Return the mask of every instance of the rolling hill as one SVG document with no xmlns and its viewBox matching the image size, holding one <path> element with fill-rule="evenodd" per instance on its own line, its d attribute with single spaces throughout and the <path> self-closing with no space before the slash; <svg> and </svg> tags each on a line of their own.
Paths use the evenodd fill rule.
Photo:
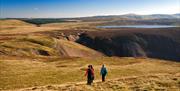
<svg viewBox="0 0 180 91">
<path fill-rule="evenodd" d="M 111 15 L 103 16 L 99 16 L 85 17 L 81 19 L 86 19 L 90 18 L 88 19 L 92 18 L 93 20 L 93 18 L 102 19 L 108 19 L 109 18 L 114 19 L 112 18 L 116 19 L 120 18 L 118 19 L 124 19 L 122 18 L 126 19 L 130 19 L 128 20 L 134 19 L 132 20 L 137 19 L 179 19 L 180 17 L 180 15 L 178 14 L 170 14 L 172 15 L 168 14 L 159 14 L 145 15 L 130 14 L 126 14 L 122 15 Z"/>
<path fill-rule="evenodd" d="M 99 21 L 103 22 L 125 22 L 121 25 L 126 24 L 124 25 L 131 24 L 133 23 L 130 22 L 134 22 L 133 24 L 156 24 L 171 25 L 176 24 L 176 25 L 180 24 L 180 15 L 178 14 L 161 14 L 145 15 L 129 14 L 126 14 L 122 15 L 112 15 L 96 16 L 86 17 L 70 18 L 13 18 L 16 20 L 20 20 L 31 24 L 35 24 L 35 25 L 39 26 L 43 24 L 56 23 L 70 23 L 87 22 L 95 22 Z M 9 20 L 11 20 L 10 18 Z M 109 24 L 111 23 L 107 23 Z"/>
<path fill-rule="evenodd" d="M 68 57 L 85 57 L 98 56 L 102 56 L 102 54 L 95 51 L 89 48 L 82 45 L 78 44 L 77 43 L 65 40 L 58 40 L 54 38 L 43 36 L 35 36 L 31 35 L 33 36 L 22 36 L 14 38 L 14 39 L 2 41 L 0 44 L 0 55 L 17 56 L 25 56 L 30 57 L 47 56 L 51 56 Z"/>
<path fill-rule="evenodd" d="M 27 23 L 23 21 L 15 19 L 2 19 L 4 20 L 0 20 L 0 23 L 1 27 L 4 26 L 10 26 L 8 27 L 12 26 L 16 26 L 14 27 L 21 26 L 33 26 L 33 24 Z"/>
</svg>

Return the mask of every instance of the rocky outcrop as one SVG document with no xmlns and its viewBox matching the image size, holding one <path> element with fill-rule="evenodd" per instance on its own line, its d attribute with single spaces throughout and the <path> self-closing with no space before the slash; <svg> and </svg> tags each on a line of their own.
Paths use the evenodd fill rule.
<svg viewBox="0 0 180 91">
<path fill-rule="evenodd" d="M 53 37 L 59 39 L 67 40 L 75 42 L 75 41 L 79 39 L 79 36 L 83 33 L 85 32 L 81 30 L 58 30 L 60 31 L 56 30 L 58 31 L 53 31 L 43 32 L 43 34 L 45 34 L 51 37 Z"/>
<path fill-rule="evenodd" d="M 67 39 L 67 40 L 71 41 L 75 41 L 79 39 L 79 36 L 77 35 L 70 35 L 66 37 Z"/>
</svg>

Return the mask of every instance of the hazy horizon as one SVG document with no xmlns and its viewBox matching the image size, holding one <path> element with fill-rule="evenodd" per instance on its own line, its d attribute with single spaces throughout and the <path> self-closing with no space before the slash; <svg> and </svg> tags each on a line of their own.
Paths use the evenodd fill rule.
<svg viewBox="0 0 180 91">
<path fill-rule="evenodd" d="M 88 17 L 92 17 L 105 16 L 116 16 L 127 15 L 131 14 L 138 15 L 160 15 L 158 14 L 160 13 L 154 14 L 139 14 L 131 13 L 127 13 L 125 14 L 111 15 L 99 15 L 85 16 L 78 16 L 72 17 L 74 16 L 70 17 L 0 17 L 0 19 L 9 19 L 13 18 L 11 19 L 15 18 L 19 19 L 17 18 L 35 18 L 33 19 L 38 18 L 46 18 L 44 19 L 49 18 L 79 18 Z M 180 14 L 180 13 L 176 13 L 172 14 L 160 14 L 161 15 L 171 15 Z"/>
<path fill-rule="evenodd" d="M 0 18 L 70 18 L 79 17 L 98 16 L 115 15 L 132 14 L 130 13 L 141 15 L 161 14 L 175 14 L 180 13 L 180 1 L 178 0 L 151 0 L 42 0 L 0 0 L 1 11 Z"/>
</svg>

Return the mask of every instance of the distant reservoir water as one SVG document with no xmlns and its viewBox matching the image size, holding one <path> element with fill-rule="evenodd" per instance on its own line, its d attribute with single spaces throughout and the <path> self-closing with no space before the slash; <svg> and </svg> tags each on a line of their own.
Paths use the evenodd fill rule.
<svg viewBox="0 0 180 91">
<path fill-rule="evenodd" d="M 97 26 L 97 28 L 169 28 L 178 27 L 180 26 L 166 25 L 114 25 L 116 26 L 113 25 L 111 26 Z"/>
</svg>

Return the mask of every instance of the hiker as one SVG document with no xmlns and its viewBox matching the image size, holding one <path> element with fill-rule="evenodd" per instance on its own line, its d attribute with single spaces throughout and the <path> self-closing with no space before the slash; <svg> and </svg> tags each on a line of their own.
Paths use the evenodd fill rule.
<svg viewBox="0 0 180 91">
<path fill-rule="evenodd" d="M 94 69 L 92 65 L 90 65 L 90 66 L 92 73 L 92 82 L 93 84 L 94 76 Z"/>
<path fill-rule="evenodd" d="M 107 70 L 105 66 L 104 65 L 103 63 L 100 73 L 102 77 L 102 82 L 105 82 L 105 77 L 107 74 Z"/>
<path fill-rule="evenodd" d="M 94 75 L 92 68 L 91 70 L 91 65 L 88 65 L 88 70 L 87 68 L 85 76 L 87 76 L 87 85 L 91 85 L 91 84 L 93 80 L 91 79 L 93 79 L 93 75 Z"/>
</svg>

